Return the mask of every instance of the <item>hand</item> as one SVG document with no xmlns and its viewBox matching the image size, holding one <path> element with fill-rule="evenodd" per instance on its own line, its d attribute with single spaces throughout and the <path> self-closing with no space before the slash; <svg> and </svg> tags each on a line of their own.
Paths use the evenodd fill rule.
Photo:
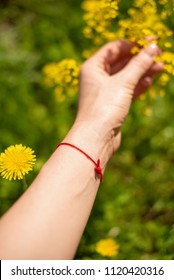
<svg viewBox="0 0 174 280">
<path fill-rule="evenodd" d="M 110 142 L 112 139 L 113 152 L 120 146 L 120 129 L 128 113 L 133 100 L 136 98 L 152 84 L 153 76 L 158 73 L 163 69 L 162 63 L 155 63 L 154 59 L 160 52 L 159 48 L 154 44 L 150 44 L 146 49 L 142 49 L 140 53 L 135 56 L 131 55 L 131 49 L 133 44 L 121 39 L 120 41 L 112 42 L 107 44 L 103 47 L 94 55 L 83 64 L 81 69 L 80 88 L 79 106 L 76 121 L 78 123 L 89 123 L 103 137 L 106 137 Z"/>
</svg>

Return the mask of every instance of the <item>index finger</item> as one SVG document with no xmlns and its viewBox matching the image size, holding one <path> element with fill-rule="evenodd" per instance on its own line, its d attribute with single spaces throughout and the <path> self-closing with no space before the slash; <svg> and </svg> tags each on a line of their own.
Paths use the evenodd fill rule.
<svg viewBox="0 0 174 280">
<path fill-rule="evenodd" d="M 97 52 L 94 56 L 95 56 L 97 60 L 101 61 L 104 63 L 108 63 L 111 65 L 115 63 L 118 59 L 124 58 L 128 56 L 130 56 L 132 47 L 136 44 L 134 43 L 132 43 L 123 39 L 122 39 L 118 41 L 113 41 L 109 43 L 104 46 L 99 50 Z"/>
</svg>

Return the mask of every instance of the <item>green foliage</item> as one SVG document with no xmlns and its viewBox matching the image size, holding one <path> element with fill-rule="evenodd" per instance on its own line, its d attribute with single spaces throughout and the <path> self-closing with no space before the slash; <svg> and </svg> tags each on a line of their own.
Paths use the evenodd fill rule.
<svg viewBox="0 0 174 280">
<path fill-rule="evenodd" d="M 123 134 L 122 145 L 111 161 L 105 173 L 104 182 L 101 186 L 89 221 L 78 250 L 76 259 L 98 259 L 103 258 L 93 251 L 94 244 L 99 240 L 110 236 L 116 239 L 121 247 L 115 259 L 174 259 L 174 252 L 174 169 L 173 165 L 174 155 L 174 140 L 173 95 L 174 83 L 171 79 L 166 89 L 167 94 L 163 97 L 157 96 L 145 100 L 140 100 L 134 104 L 123 128 Z M 1 130 L 0 152 L 10 145 L 21 143 L 32 148 L 36 152 L 37 160 L 35 170 L 27 176 L 27 181 L 31 182 L 58 143 L 65 135 L 73 122 L 76 111 L 77 98 L 69 99 L 62 103 L 57 103 L 54 94 L 44 86 L 42 72 L 43 66 L 51 61 L 56 62 L 65 58 L 72 58 L 82 61 L 82 53 L 88 44 L 84 39 L 82 33 L 83 22 L 82 17 L 81 0 L 68 0 L 64 1 L 48 0 L 25 0 L 11 0 L 5 5 L 0 4 L 0 96 L 1 112 L 0 116 Z M 1 216 L 23 192 L 19 181 L 11 182 L 1 179 L 0 184 L 0 210 Z M 174 27 L 172 22 L 170 19 L 170 28 Z M 147 113 L 148 108 L 151 113 Z"/>
</svg>

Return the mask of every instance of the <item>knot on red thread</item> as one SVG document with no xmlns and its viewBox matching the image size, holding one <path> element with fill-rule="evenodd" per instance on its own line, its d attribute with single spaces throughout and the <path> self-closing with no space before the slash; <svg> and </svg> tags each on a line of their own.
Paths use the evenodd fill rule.
<svg viewBox="0 0 174 280">
<path fill-rule="evenodd" d="M 100 181 L 102 182 L 103 179 L 102 170 L 100 166 L 100 160 L 98 160 L 95 168 L 95 172 L 99 175 L 100 175 Z"/>
<path fill-rule="evenodd" d="M 70 146 L 71 147 L 77 150 L 83 154 L 91 161 L 92 161 L 95 166 L 95 170 L 96 174 L 98 174 L 100 177 L 100 182 L 102 182 L 103 178 L 102 170 L 100 166 L 100 160 L 99 160 L 96 162 L 85 152 L 76 146 L 70 143 L 64 142 L 61 143 L 56 146 L 58 147 L 62 145 Z"/>
</svg>

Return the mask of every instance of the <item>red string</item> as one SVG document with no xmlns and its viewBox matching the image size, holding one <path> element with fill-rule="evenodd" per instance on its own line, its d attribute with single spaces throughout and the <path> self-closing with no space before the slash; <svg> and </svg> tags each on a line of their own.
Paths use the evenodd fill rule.
<svg viewBox="0 0 174 280">
<path fill-rule="evenodd" d="M 98 159 L 96 163 L 89 155 L 79 148 L 72 144 L 64 142 L 63 142 L 59 144 L 58 143 L 57 148 L 62 145 L 70 146 L 71 147 L 77 150 L 83 154 L 91 161 L 92 161 L 95 166 L 95 171 L 100 177 L 100 182 L 104 181 L 103 180 L 103 177 L 102 170 L 100 166 L 100 160 Z"/>
</svg>

